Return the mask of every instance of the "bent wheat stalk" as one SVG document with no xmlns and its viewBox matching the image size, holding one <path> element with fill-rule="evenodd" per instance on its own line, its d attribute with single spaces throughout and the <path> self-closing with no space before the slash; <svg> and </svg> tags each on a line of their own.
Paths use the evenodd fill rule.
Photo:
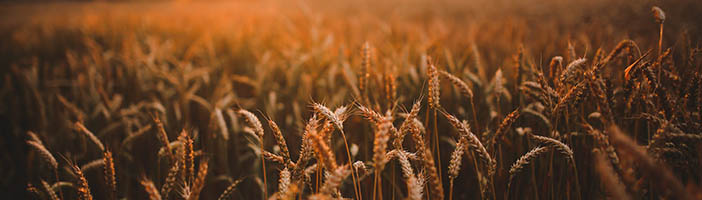
<svg viewBox="0 0 702 200">
<path fill-rule="evenodd" d="M 534 148 L 527 153 L 525 154 L 516 161 L 511 167 L 509 171 L 510 176 L 508 181 L 507 194 L 508 196 L 511 189 L 511 185 L 515 176 L 520 172 L 521 172 L 523 168 L 531 163 L 533 159 L 544 153 L 548 152 L 551 148 L 540 146 L 535 148 Z"/>
<path fill-rule="evenodd" d="M 75 125 L 77 129 L 83 133 L 98 147 L 101 152 L 105 152 L 105 148 L 102 142 L 90 131 L 81 123 L 79 122 L 75 122 Z"/>
<path fill-rule="evenodd" d="M 628 136 L 623 133 L 619 127 L 615 125 L 611 125 L 608 129 L 610 134 L 610 138 L 614 146 L 629 153 L 640 165 L 642 169 L 654 179 L 663 183 L 671 190 L 673 196 L 679 199 L 695 199 L 686 191 L 684 186 L 667 167 L 663 167 L 653 159 L 639 146 Z"/>
<path fill-rule="evenodd" d="M 243 116 L 250 127 L 254 129 L 254 133 L 258 136 L 258 138 L 260 145 L 261 152 L 265 151 L 264 150 L 264 132 L 263 127 L 261 123 L 257 117 L 252 113 L 246 110 L 242 109 L 241 108 L 238 112 L 238 113 Z M 268 194 L 267 189 L 267 180 L 265 160 L 263 157 L 263 153 L 261 153 L 262 175 L 263 175 L 264 189 L 263 191 L 264 195 L 264 199 L 267 199 Z"/>
<path fill-rule="evenodd" d="M 550 146 L 556 149 L 563 154 L 566 155 L 572 167 L 574 174 L 575 179 L 574 181 L 576 185 L 576 190 L 578 198 L 582 197 L 581 196 L 578 174 L 578 170 L 577 169 L 573 151 L 569 146 L 558 140 L 552 138 L 540 136 L 539 135 L 529 134 L 533 137 L 532 138 L 542 143 L 548 144 Z"/>
<path fill-rule="evenodd" d="M 607 159 L 603 153 L 594 148 L 593 153 L 595 156 L 595 168 L 599 175 L 601 181 L 603 181 L 606 186 L 607 190 L 609 190 L 614 199 L 627 200 L 631 199 L 626 192 L 626 188 L 616 174 L 610 163 Z"/>
</svg>

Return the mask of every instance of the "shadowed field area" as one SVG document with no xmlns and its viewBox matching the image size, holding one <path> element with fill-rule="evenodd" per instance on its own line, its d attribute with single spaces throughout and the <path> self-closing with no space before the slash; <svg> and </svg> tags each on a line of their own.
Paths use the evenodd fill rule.
<svg viewBox="0 0 702 200">
<path fill-rule="evenodd" d="M 104 2 L 0 3 L 0 72 L 2 76 L 0 118 L 0 191 L 21 199 L 493 199 L 702 199 L 702 142 L 702 51 L 700 47 L 702 32 L 702 4 L 698 1 L 509 1 L 505 0 L 443 1 L 288 1 L 267 0 L 221 2 Z"/>
</svg>

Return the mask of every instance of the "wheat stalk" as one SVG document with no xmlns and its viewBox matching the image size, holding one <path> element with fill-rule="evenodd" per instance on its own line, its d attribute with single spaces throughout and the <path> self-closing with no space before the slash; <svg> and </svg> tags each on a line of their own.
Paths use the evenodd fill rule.
<svg viewBox="0 0 702 200">
<path fill-rule="evenodd" d="M 572 149 L 567 145 L 558 140 L 552 138 L 540 136 L 539 135 L 529 134 L 533 137 L 532 138 L 542 143 L 543 143 L 547 144 L 556 149 L 563 154 L 566 155 L 572 167 L 575 179 L 574 180 L 576 187 L 578 198 L 582 195 L 580 191 L 580 187 L 579 183 L 578 172 L 575 159 L 574 158 L 574 154 Z"/>
<path fill-rule="evenodd" d="M 370 48 L 370 44 L 366 41 L 363 46 L 362 53 L 361 74 L 359 77 L 359 88 L 362 100 L 367 104 L 369 103 L 368 97 L 366 93 L 368 93 L 366 91 L 368 87 L 368 81 L 370 78 L 371 61 L 370 59 L 371 55 Z"/>
<path fill-rule="evenodd" d="M 397 98 L 397 87 L 394 74 L 391 72 L 386 72 L 384 76 L 383 75 L 384 82 L 384 86 L 386 98 L 386 100 L 388 104 L 388 109 L 390 108 Z"/>
<path fill-rule="evenodd" d="M 413 176 L 408 178 L 407 177 L 406 183 L 407 181 L 408 189 L 408 194 L 407 199 L 410 200 L 421 200 L 423 196 L 423 190 L 425 182 L 424 178 L 422 176 L 418 176 L 418 177 Z"/>
<path fill-rule="evenodd" d="M 280 171 L 279 176 L 279 181 L 278 192 L 283 194 L 287 193 L 289 186 L 290 188 L 291 180 L 291 175 L 290 171 L 287 167 Z"/>
<path fill-rule="evenodd" d="M 83 173 L 80 168 L 76 165 L 71 165 L 72 168 L 78 179 L 78 186 L 77 191 L 78 189 L 78 194 L 81 200 L 92 200 L 92 197 L 88 183 Z"/>
<path fill-rule="evenodd" d="M 493 159 L 477 136 L 471 132 L 470 127 L 466 124 L 460 121 L 454 116 L 446 112 L 442 112 L 452 126 L 459 131 L 461 137 L 465 137 L 468 142 L 465 148 L 469 148 L 474 151 L 478 152 L 478 157 L 486 163 L 487 165 L 488 174 L 492 174 L 496 168 L 496 161 Z"/>
<path fill-rule="evenodd" d="M 557 93 L 551 89 L 550 91 L 543 85 L 539 83 L 531 81 L 525 81 L 520 88 L 523 92 L 530 96 L 530 98 L 537 100 L 545 106 L 548 107 L 552 107 L 553 105 L 553 99 L 557 99 Z"/>
<path fill-rule="evenodd" d="M 170 192 L 173 188 L 177 182 L 178 174 L 179 173 L 181 169 L 179 168 L 181 167 L 180 162 L 174 162 L 173 166 L 170 168 L 166 177 L 165 182 L 162 186 L 161 189 L 160 194 L 165 198 L 163 199 L 168 199 Z"/>
<path fill-rule="evenodd" d="M 225 121 L 223 116 L 222 111 L 220 108 L 215 108 L 214 112 L 217 123 L 218 126 L 222 137 L 225 141 L 229 140 L 229 132 Z"/>
<path fill-rule="evenodd" d="M 105 165 L 105 161 L 104 158 L 102 159 L 97 159 L 82 165 L 80 168 L 83 172 L 91 171 L 92 170 L 96 168 L 101 167 L 101 168 Z"/>
<path fill-rule="evenodd" d="M 169 152 L 174 155 L 172 156 L 175 158 L 170 161 L 172 162 L 176 162 L 180 160 L 176 155 L 177 154 L 183 151 L 184 143 L 180 140 L 176 140 L 172 142 L 171 142 L 165 146 L 160 148 L 158 152 L 158 156 L 161 157 L 168 156 Z M 168 149 L 175 149 L 176 153 L 176 154 L 174 154 Z"/>
<path fill-rule="evenodd" d="M 287 144 L 280 129 L 276 123 L 272 120 L 268 119 L 268 124 L 272 131 L 277 143 L 280 148 L 283 160 L 284 160 L 284 164 L 290 163 L 291 161 L 290 155 Z"/>
<path fill-rule="evenodd" d="M 41 179 L 42 186 L 46 191 L 46 192 L 49 197 L 49 199 L 54 200 L 59 200 L 59 198 L 52 188 L 51 187 L 46 181 L 42 180 Z M 35 190 L 37 189 L 35 188 L 34 188 Z M 37 192 L 38 194 L 38 191 Z"/>
<path fill-rule="evenodd" d="M 444 77 L 450 81 L 454 86 L 458 88 L 462 95 L 464 95 L 466 98 L 471 99 L 473 98 L 473 92 L 468 85 L 468 84 L 459 78 L 443 70 L 439 70 L 440 75 Z"/>
<path fill-rule="evenodd" d="M 421 108 L 421 97 L 419 100 L 415 101 L 410 111 L 405 117 L 405 119 L 401 125 L 399 130 L 392 129 L 392 130 L 395 134 L 395 139 L 394 137 L 393 144 L 394 148 L 398 149 L 402 149 L 402 145 L 404 141 L 404 138 L 409 131 L 410 133 L 410 130 L 409 130 L 412 125 L 413 121 L 417 119 L 417 116 Z"/>
<path fill-rule="evenodd" d="M 496 141 L 502 138 L 511 127 L 514 122 L 519 118 L 520 114 L 521 113 L 519 108 L 517 108 L 505 117 L 496 131 L 491 142 L 493 145 L 496 144 Z M 456 122 L 459 123 L 461 122 Z"/>
<path fill-rule="evenodd" d="M 561 76 L 559 81 L 562 83 L 571 83 L 573 82 L 576 77 L 577 79 L 578 73 L 582 70 L 579 68 L 584 65 L 587 60 L 588 59 L 583 58 L 579 58 L 569 63 L 566 67 L 564 72 L 562 72 Z"/>
<path fill-rule="evenodd" d="M 465 151 L 465 147 L 468 142 L 468 141 L 465 136 L 461 136 L 457 143 L 456 144 L 455 148 L 451 155 L 451 159 L 450 159 L 448 168 L 449 188 L 450 192 L 449 193 L 449 199 L 453 199 L 454 182 L 455 178 L 457 178 L 459 174 L 462 162 L 462 157 Z"/>
<path fill-rule="evenodd" d="M 348 111 L 349 110 L 349 106 L 342 106 L 338 108 L 334 111 L 334 115 L 339 122 L 336 123 L 342 125 L 343 125 L 343 123 L 349 116 L 350 115 Z M 362 199 L 361 193 L 361 189 L 359 185 L 358 175 L 354 169 L 351 169 L 351 172 L 354 189 L 355 198 Z M 341 128 L 340 130 L 344 144 L 347 155 L 348 163 L 349 165 L 353 163 L 352 158 L 351 151 L 349 147 L 345 132 Z"/>
<path fill-rule="evenodd" d="M 315 131 L 316 132 L 311 132 L 307 134 L 312 142 L 313 149 L 317 158 L 324 166 L 326 168 L 329 170 L 335 170 L 337 167 L 336 160 L 333 152 L 332 151 L 321 136 Z"/>
<path fill-rule="evenodd" d="M 561 56 L 554 56 L 551 60 L 549 64 L 549 76 L 551 79 L 555 78 L 555 76 L 560 70 L 562 66 L 563 61 L 563 57 Z"/>
<path fill-rule="evenodd" d="M 234 192 L 237 187 L 244 179 L 242 178 L 243 179 L 239 179 L 231 183 L 222 193 L 219 197 L 218 200 L 226 200 L 230 199 L 231 194 Z"/>
<path fill-rule="evenodd" d="M 90 131 L 80 122 L 75 122 L 75 127 L 80 131 L 86 135 L 99 149 L 101 152 L 106 150 L 102 142 Z"/>
<path fill-rule="evenodd" d="M 393 131 L 396 131 L 393 126 L 392 121 L 393 119 L 389 110 L 384 117 L 380 121 L 378 125 L 375 130 L 373 146 L 373 159 L 375 171 L 374 178 L 375 178 L 374 183 L 373 198 L 376 199 L 378 193 L 375 192 L 379 191 L 380 198 L 382 198 L 382 185 L 380 176 L 388 160 L 386 158 L 386 153 L 387 143 Z"/>
<path fill-rule="evenodd" d="M 621 40 L 617 45 L 609 54 L 596 65 L 594 70 L 595 72 L 599 72 L 599 70 L 619 55 L 626 49 L 635 48 L 639 49 L 638 48 L 635 42 L 631 40 Z"/>
<path fill-rule="evenodd" d="M 148 193 L 149 197 L 150 200 L 160 200 L 162 199 L 157 189 L 152 181 L 145 177 L 142 177 L 140 181 L 141 185 L 143 186 L 145 191 Z"/>
<path fill-rule="evenodd" d="M 382 119 L 384 117 L 375 111 L 369 108 L 359 104 L 357 107 L 361 112 L 364 117 L 368 120 L 375 126 L 377 126 L 380 122 Z"/>
<path fill-rule="evenodd" d="M 122 141 L 121 146 L 123 146 L 127 148 L 130 148 L 133 141 L 137 138 L 144 135 L 147 132 L 151 130 L 152 126 L 151 124 L 147 124 L 136 131 L 137 132 L 132 133 L 129 135 L 123 140 Z"/>
<path fill-rule="evenodd" d="M 283 157 L 270 152 L 263 149 L 262 154 L 264 158 L 265 159 L 271 161 L 276 162 L 280 164 L 285 166 L 292 163 L 286 163 Z"/>
<path fill-rule="evenodd" d="M 336 193 L 337 188 L 342 185 L 343 180 L 351 174 L 351 170 L 350 165 L 343 165 L 345 166 L 338 167 L 332 170 L 328 171 L 325 175 L 325 181 L 320 190 L 321 193 L 331 195 L 335 193 Z"/>
<path fill-rule="evenodd" d="M 434 65 L 430 57 L 427 57 L 427 63 L 428 69 L 427 73 L 428 79 L 428 103 L 431 109 L 435 109 L 440 107 L 440 86 L 438 70 Z"/>
<path fill-rule="evenodd" d="M 504 80 L 502 69 L 500 67 L 495 73 L 492 83 L 492 93 L 498 97 L 498 102 L 500 101 L 499 98 L 502 95 L 509 94 L 505 87 L 504 86 L 506 80 Z"/>
<path fill-rule="evenodd" d="M 620 130 L 616 125 L 613 125 L 608 128 L 610 134 L 610 138 L 616 147 L 629 153 L 640 165 L 642 169 L 654 179 L 668 186 L 672 191 L 672 195 L 680 199 L 693 199 L 682 184 L 668 168 L 662 166 L 645 153 L 646 152 L 631 139 Z"/>
<path fill-rule="evenodd" d="M 551 148 L 540 146 L 535 148 L 534 148 L 519 158 L 511 167 L 509 171 L 510 177 L 508 183 L 508 191 L 510 191 L 510 186 L 514 178 L 523 168 L 531 163 L 533 159 L 544 153 L 549 151 L 550 149 Z"/>
<path fill-rule="evenodd" d="M 83 121 L 85 118 L 86 114 L 82 111 L 74 104 L 67 100 L 66 98 L 59 94 L 56 94 L 57 98 L 62 105 L 67 109 L 75 116 L 77 121 Z"/>
<path fill-rule="evenodd" d="M 548 145 L 553 147 L 558 150 L 565 155 L 568 156 L 569 160 L 570 160 L 574 161 L 573 154 L 574 154 L 572 149 L 568 146 L 560 141 L 552 138 L 542 136 L 531 134 L 530 134 L 533 139 L 539 142 L 548 144 Z"/>
<path fill-rule="evenodd" d="M 565 108 L 569 106 L 575 106 L 579 104 L 584 98 L 586 95 L 584 92 L 588 89 L 588 85 L 586 82 L 582 82 L 574 86 L 567 92 L 565 96 L 563 96 L 552 110 L 551 115 L 554 116 L 560 111 Z"/>
<path fill-rule="evenodd" d="M 630 199 L 629 195 L 626 192 L 626 188 L 615 173 L 613 169 L 603 154 L 598 149 L 593 149 L 593 154 L 595 157 L 595 168 L 598 173 L 601 180 L 613 196 L 613 198 L 617 199 L 626 200 Z"/>
<path fill-rule="evenodd" d="M 28 135 L 32 142 L 33 141 L 34 141 L 42 145 L 43 145 L 43 143 L 40 138 L 37 134 L 31 131 L 27 131 L 27 133 Z"/>
<path fill-rule="evenodd" d="M 421 156 L 424 160 L 423 165 L 424 163 L 424 168 L 429 177 L 429 181 L 431 182 L 431 194 L 433 199 L 444 199 L 443 187 L 438 175 L 438 174 L 432 154 L 426 147 L 422 133 L 424 128 L 419 122 L 413 121 L 413 125 L 410 129 L 411 134 L 416 146 L 417 151 Z"/>
<path fill-rule="evenodd" d="M 424 180 L 421 176 L 417 177 L 414 173 L 411 165 L 408 158 L 408 152 L 398 150 L 394 150 L 388 153 L 394 153 L 400 164 L 403 175 L 405 177 L 408 191 L 407 199 L 414 200 L 418 200 L 422 198 L 424 185 Z"/>
<path fill-rule="evenodd" d="M 461 136 L 457 143 L 456 144 L 455 148 L 450 157 L 451 157 L 448 168 L 448 177 L 451 183 L 455 180 L 454 179 L 458 177 L 462 162 L 462 158 L 464 153 L 465 146 L 468 142 L 468 141 L 465 136 Z"/>
<path fill-rule="evenodd" d="M 242 109 L 241 109 L 237 111 L 239 115 L 242 115 L 245 119 L 249 126 L 254 129 L 254 133 L 258 136 L 259 141 L 262 142 L 263 140 L 264 132 L 263 127 L 261 123 L 257 117 L 252 113 L 246 110 Z"/>
<path fill-rule="evenodd" d="M 415 101 L 410 111 L 405 118 L 403 122 L 400 126 L 400 128 L 398 132 L 398 138 L 397 144 L 401 145 L 405 134 L 410 131 L 411 126 L 412 128 L 412 122 L 413 124 L 415 119 L 416 120 L 418 115 L 421 108 L 421 97 Z M 399 145 L 394 145 L 397 146 Z"/>
<path fill-rule="evenodd" d="M 191 187 L 191 192 L 190 199 L 194 200 L 198 200 L 201 192 L 204 187 L 206 182 L 205 182 L 207 175 L 209 166 L 208 161 L 210 160 L 206 158 L 202 158 L 200 161 L 197 177 L 195 178 Z"/>
<path fill-rule="evenodd" d="M 316 134 L 316 129 L 318 125 L 318 120 L 315 114 L 308 121 L 308 122 L 305 126 L 302 136 L 302 140 L 300 149 L 300 153 L 298 159 L 295 163 L 295 167 L 293 169 L 293 177 L 296 179 L 300 179 L 302 176 L 307 163 L 312 156 L 313 153 L 312 140 L 308 139 L 311 137 L 310 134 Z"/>
<path fill-rule="evenodd" d="M 459 78 L 445 71 L 441 70 L 440 69 L 440 74 L 448 79 L 454 86 L 458 88 L 462 95 L 469 99 L 471 106 L 474 121 L 475 120 L 477 120 L 476 108 L 475 107 L 473 102 L 474 100 L 473 96 L 474 96 L 472 89 L 468 86 L 469 85 Z M 477 124 L 476 122 L 476 126 L 477 128 Z"/>
<path fill-rule="evenodd" d="M 158 117 L 154 117 L 153 119 L 157 126 L 159 133 L 158 131 L 157 137 L 161 143 L 167 151 L 166 152 L 170 159 L 173 161 L 177 160 L 175 155 L 172 152 L 171 148 L 169 144 L 170 144 L 167 133 L 165 130 L 164 125 Z"/>
<path fill-rule="evenodd" d="M 26 143 L 36 151 L 43 159 L 47 164 L 53 168 L 51 169 L 57 169 L 58 165 L 58 163 L 51 153 L 40 143 L 36 141 L 26 141 Z"/>
<path fill-rule="evenodd" d="M 195 174 L 194 165 L 194 158 L 193 141 L 187 131 L 183 130 L 178 138 L 183 145 L 183 151 L 182 158 L 179 160 L 184 163 L 182 168 L 183 172 L 184 178 L 188 183 L 192 183 Z"/>
<path fill-rule="evenodd" d="M 392 122 L 392 116 L 387 115 L 383 117 L 375 133 L 373 149 L 373 159 L 375 167 L 378 172 L 382 171 L 387 160 L 385 156 L 386 154 L 387 143 L 389 139 L 391 134 Z"/>
<path fill-rule="evenodd" d="M 654 6 L 651 9 L 651 10 L 653 14 L 654 18 L 659 25 L 660 27 L 659 37 L 658 48 L 658 54 L 656 55 L 660 56 L 661 54 L 662 49 L 663 31 L 663 25 L 666 18 L 666 16 L 664 12 L 660 7 Z"/>
<path fill-rule="evenodd" d="M 105 181 L 108 185 L 109 191 L 108 195 L 110 199 L 116 199 L 117 197 L 117 189 L 115 172 L 114 161 L 112 155 L 112 153 L 108 150 L 106 150 L 103 154 L 104 166 L 104 175 Z"/>
<path fill-rule="evenodd" d="M 323 105 L 318 103 L 313 103 L 313 107 L 315 111 L 329 120 L 333 122 L 338 129 L 343 132 L 343 121 L 339 119 L 335 113 L 330 110 L 330 109 Z"/>
</svg>

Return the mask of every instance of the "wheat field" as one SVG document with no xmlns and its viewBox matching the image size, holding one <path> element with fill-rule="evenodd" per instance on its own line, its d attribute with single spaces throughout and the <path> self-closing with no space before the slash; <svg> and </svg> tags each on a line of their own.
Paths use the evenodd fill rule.
<svg viewBox="0 0 702 200">
<path fill-rule="evenodd" d="M 10 199 L 222 199 L 577 199 L 702 199 L 702 12 L 702 2 L 695 0 L 665 1 L 488 0 L 292 1 L 246 1 L 0 2 L 0 103 L 0 191 Z"/>
</svg>

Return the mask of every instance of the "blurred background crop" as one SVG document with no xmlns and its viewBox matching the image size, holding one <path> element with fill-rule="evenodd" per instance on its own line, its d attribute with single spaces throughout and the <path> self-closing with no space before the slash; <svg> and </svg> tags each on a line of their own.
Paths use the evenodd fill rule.
<svg viewBox="0 0 702 200">
<path fill-rule="evenodd" d="M 168 187 L 169 170 L 181 160 L 165 156 L 172 150 L 159 139 L 159 119 L 169 142 L 184 141 L 182 131 L 186 131 L 195 152 L 195 169 L 205 168 L 197 199 L 216 199 L 233 183 L 241 179 L 231 199 L 262 199 L 279 191 L 280 172 L 288 165 L 271 160 L 261 163 L 263 151 L 281 156 L 281 146 L 267 124 L 267 118 L 278 124 L 294 161 L 301 156 L 305 129 L 315 114 L 312 103 L 316 101 L 332 109 L 348 105 L 350 115 L 344 124 L 345 140 L 335 131 L 328 144 L 340 165 L 348 164 L 345 142 L 352 146 L 353 159 L 375 170 L 374 134 L 379 129 L 361 115 L 360 104 L 384 115 L 389 109 L 398 128 L 415 101 L 422 100 L 422 109 L 418 117 L 427 129 L 425 135 L 447 198 L 464 199 L 602 199 L 613 196 L 601 183 L 591 149 L 600 148 L 583 124 L 605 132 L 607 124 L 616 124 L 640 145 L 650 145 L 653 133 L 664 126 L 638 117 L 646 112 L 675 125 L 685 133 L 700 134 L 699 91 L 700 77 L 699 44 L 702 34 L 702 2 L 695 0 L 666 1 L 484 0 L 297 1 L 208 1 L 188 0 L 166 1 L 15 1 L 0 1 L 0 134 L 0 193 L 11 199 L 51 199 L 51 191 L 65 199 L 81 198 L 80 179 L 72 165 L 87 168 L 82 171 L 94 199 L 154 199 L 143 182 L 150 179 L 164 199 L 191 198 L 195 180 L 178 180 Z M 509 125 L 499 147 L 487 147 L 490 156 L 497 160 L 497 171 L 489 181 L 471 152 L 466 153 L 460 175 L 449 183 L 447 172 L 456 143 L 462 137 L 440 113 L 438 118 L 426 105 L 429 63 L 468 82 L 474 94 L 471 104 L 442 76 L 440 107 L 468 124 L 486 146 L 513 110 L 521 111 L 521 117 Z M 552 116 L 548 105 L 535 106 L 522 87 L 528 80 L 553 87 L 558 98 L 566 96 L 572 85 L 557 81 L 560 71 L 577 58 L 587 58 L 587 70 L 625 39 L 636 43 L 609 65 L 597 77 L 609 86 L 606 92 L 613 111 L 611 118 L 597 105 L 597 95 L 584 96 L 584 105 L 577 105 L 560 115 Z M 409 195 L 398 161 L 392 160 L 379 175 L 368 169 L 368 178 L 359 181 L 355 171 L 331 196 L 358 199 L 403 199 Z M 568 144 L 575 152 L 576 173 L 555 154 L 540 158 L 542 163 L 523 173 L 510 187 L 510 166 L 533 146 L 524 130 L 555 138 Z M 666 164 L 691 195 L 698 193 L 702 180 L 699 139 L 684 145 L 684 152 L 655 160 Z M 625 192 L 635 199 L 675 198 L 674 190 L 660 185 L 638 167 L 640 160 L 628 164 L 623 157 Z M 669 68 L 679 79 L 662 80 L 654 90 L 651 81 L 639 86 L 624 79 L 624 69 L 642 57 Z M 296 186 L 298 199 L 307 199 L 318 193 L 324 178 L 321 167 L 308 180 Z M 249 110 L 262 121 L 265 132 L 260 145 L 242 115 L 235 114 L 241 109 Z M 25 141 L 32 140 L 27 131 L 35 132 L 42 144 L 59 163 L 55 170 Z M 106 151 L 112 152 L 116 184 L 104 179 Z M 666 17 L 659 48 L 659 26 L 650 10 L 654 5 L 664 9 Z M 106 150 L 96 148 L 77 123 L 93 133 L 103 143 Z M 658 90 L 670 90 L 674 103 L 655 99 L 664 95 Z M 411 161 L 417 175 L 427 173 L 420 161 Z M 557 55 L 563 60 L 558 72 L 549 67 Z M 417 147 L 408 137 L 402 147 L 413 153 Z M 428 179 L 423 199 L 435 198 Z M 595 111 L 609 122 L 592 122 Z M 547 123 L 540 122 L 537 115 L 524 114 L 526 109 L 542 115 Z M 660 57 L 660 49 L 669 51 L 669 57 Z M 577 185 L 569 178 L 578 173 Z M 667 103 L 680 106 L 664 108 Z M 378 175 L 379 187 L 372 177 Z"/>
</svg>

